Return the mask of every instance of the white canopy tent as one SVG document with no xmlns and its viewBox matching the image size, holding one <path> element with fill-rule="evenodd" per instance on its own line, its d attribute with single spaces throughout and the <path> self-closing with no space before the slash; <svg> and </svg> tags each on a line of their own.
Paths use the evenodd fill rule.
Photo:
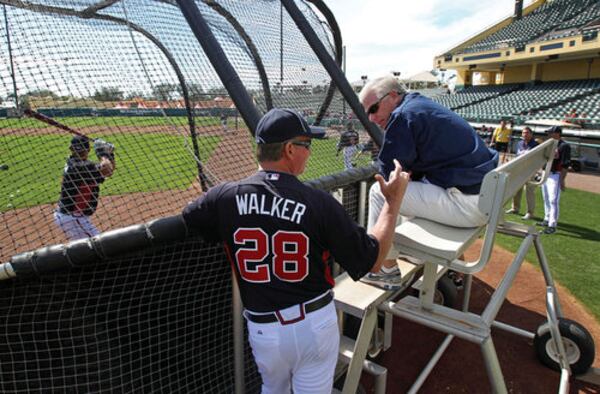
<svg viewBox="0 0 600 394">
<path fill-rule="evenodd" d="M 402 79 L 409 89 L 418 89 L 436 87 L 439 83 L 439 79 L 429 71 L 425 71 L 418 73 L 411 76 L 406 79 Z"/>
</svg>

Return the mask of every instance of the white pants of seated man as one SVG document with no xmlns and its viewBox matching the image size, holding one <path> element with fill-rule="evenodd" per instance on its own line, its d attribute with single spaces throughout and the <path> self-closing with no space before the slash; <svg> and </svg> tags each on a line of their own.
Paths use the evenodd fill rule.
<svg viewBox="0 0 600 394">
<path fill-rule="evenodd" d="M 331 394 L 333 383 L 333 377 L 338 357 L 339 345 L 339 332 L 335 307 L 333 301 L 326 306 L 316 311 L 307 314 L 304 320 L 284 326 L 278 322 L 272 323 L 255 323 L 247 320 L 249 340 L 257 366 L 263 381 L 261 394 L 303 393 L 307 394 L 320 393 Z M 287 308 L 299 311 L 298 306 Z"/>
<path fill-rule="evenodd" d="M 54 220 L 56 224 L 65 234 L 69 241 L 73 241 L 79 239 L 91 237 L 99 234 L 98 229 L 93 224 L 88 216 L 73 216 L 54 211 Z"/>
<path fill-rule="evenodd" d="M 414 217 L 419 217 L 447 225 L 458 227 L 477 227 L 486 223 L 487 219 L 479 210 L 478 205 L 479 195 L 472 195 L 464 194 L 456 188 L 445 189 L 427 182 L 415 181 L 409 181 L 400 210 L 399 220 L 407 220 Z M 385 200 L 380 190 L 379 183 L 375 182 L 370 189 L 369 204 L 368 229 L 372 228 L 376 222 Z"/>
<path fill-rule="evenodd" d="M 556 227 L 559 215 L 559 204 L 561 191 L 560 186 L 560 173 L 550 173 L 547 179 L 542 186 L 542 193 L 544 204 L 544 219 L 548 224 L 549 227 Z"/>
</svg>

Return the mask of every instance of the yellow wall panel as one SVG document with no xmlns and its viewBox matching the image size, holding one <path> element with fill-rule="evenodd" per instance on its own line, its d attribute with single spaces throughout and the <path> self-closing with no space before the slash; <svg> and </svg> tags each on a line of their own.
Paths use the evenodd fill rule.
<svg viewBox="0 0 600 394">
<path fill-rule="evenodd" d="M 504 84 L 515 83 L 523 83 L 530 82 L 531 74 L 531 65 L 525 65 L 521 66 L 507 67 L 504 70 Z"/>
<path fill-rule="evenodd" d="M 588 62 L 585 58 L 580 60 L 568 61 L 564 62 L 548 63 L 541 64 L 542 69 L 541 76 L 543 81 L 552 81 L 576 79 L 583 79 L 587 78 L 588 68 Z"/>
</svg>

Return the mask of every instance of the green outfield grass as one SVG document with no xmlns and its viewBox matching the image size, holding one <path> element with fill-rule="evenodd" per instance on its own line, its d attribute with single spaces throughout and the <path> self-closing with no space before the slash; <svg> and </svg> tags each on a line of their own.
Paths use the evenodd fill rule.
<svg viewBox="0 0 600 394">
<path fill-rule="evenodd" d="M 304 173 L 299 178 L 304 181 L 319 178 L 319 177 L 343 171 L 345 169 L 343 159 L 343 153 L 341 152 L 336 157 L 338 138 L 331 138 L 322 140 L 313 140 L 311 148 L 311 154 Z M 362 167 L 370 164 L 370 154 L 364 153 L 357 158 L 357 166 Z M 253 137 L 249 136 L 254 151 L 256 147 Z"/>
<path fill-rule="evenodd" d="M 542 242 L 555 279 L 564 286 L 587 307 L 596 318 L 600 321 L 600 259 L 598 251 L 600 246 L 600 195 L 569 189 L 561 195 L 561 210 L 558 231 L 553 235 L 542 235 Z M 131 134 L 107 135 L 106 139 L 117 146 L 117 172 L 102 187 L 102 195 L 116 195 L 133 192 L 186 189 L 196 178 L 196 167 L 181 137 L 162 134 Z M 9 170 L 0 172 L 0 211 L 55 202 L 59 195 L 61 174 L 68 152 L 68 135 L 46 135 L 42 136 L 0 136 L 0 164 L 9 164 Z M 344 170 L 342 153 L 336 156 L 337 138 L 313 141 L 312 152 L 306 171 L 301 178 L 307 180 Z M 219 141 L 219 137 L 201 137 L 201 157 L 206 161 Z M 515 253 L 520 243 L 520 239 L 499 235 L 497 239 L 500 246 Z M 536 213 L 539 219 L 543 216 L 543 203 L 538 189 Z M 369 155 L 363 154 L 358 161 L 358 165 L 367 165 L 370 161 Z M 535 254 L 532 248 L 527 259 L 537 266 Z M 521 221 L 520 216 L 510 215 L 509 220 Z"/>
<path fill-rule="evenodd" d="M 542 235 L 542 244 L 555 280 L 564 286 L 589 309 L 598 321 L 600 320 L 600 195 L 573 189 L 569 189 L 561 193 L 559 222 L 556 233 L 551 235 Z M 504 235 L 498 235 L 498 244 L 514 253 L 517 249 L 521 239 Z M 540 222 L 543 217 L 543 204 L 541 196 L 541 191 L 538 187 L 537 194 L 536 216 Z M 536 223 L 534 220 L 524 221 L 517 215 L 507 215 L 508 220 L 530 224 Z M 528 261 L 532 263 L 539 269 L 534 249 L 532 248 L 527 257 Z M 525 201 L 522 201 L 522 211 L 524 208 Z"/>
<path fill-rule="evenodd" d="M 314 179 L 326 175 L 327 175 L 345 170 L 343 159 L 343 152 L 341 152 L 336 157 L 338 138 L 330 138 L 332 139 L 320 140 L 313 140 L 312 148 L 312 153 L 309 159 L 305 172 L 301 177 L 302 180 Z M 371 161 L 370 154 L 364 153 L 358 157 L 357 164 L 360 167 L 368 165 Z"/>
<path fill-rule="evenodd" d="M 169 126 L 174 124 L 180 126 L 187 126 L 188 122 L 187 117 L 177 116 L 170 117 L 158 116 L 117 116 L 115 117 L 62 117 L 53 118 L 57 121 L 73 128 L 80 127 L 108 126 L 115 127 L 125 127 L 136 126 L 140 127 L 155 126 Z M 0 119 L 0 129 L 5 128 L 10 129 L 33 128 L 49 128 L 54 127 L 40 121 L 26 117 L 21 118 L 5 119 Z M 210 126 L 221 125 L 219 117 L 195 117 L 195 118 L 197 126 Z"/>
<path fill-rule="evenodd" d="M 197 168 L 190 152 L 184 145 L 186 140 L 182 137 L 163 134 L 141 134 L 131 133 L 110 135 L 104 138 L 116 146 L 116 172 L 102 187 L 102 196 L 136 192 L 147 192 L 188 188 L 197 175 Z M 43 136 L 0 136 L 0 156 L 4 164 L 8 164 L 9 169 L 0 173 L 0 211 L 56 202 L 59 195 L 62 170 L 69 153 L 68 147 L 70 138 L 68 135 L 45 135 Z M 200 157 L 205 161 L 219 142 L 219 137 L 199 137 Z M 91 159 L 96 161 L 95 155 L 91 152 Z"/>
</svg>

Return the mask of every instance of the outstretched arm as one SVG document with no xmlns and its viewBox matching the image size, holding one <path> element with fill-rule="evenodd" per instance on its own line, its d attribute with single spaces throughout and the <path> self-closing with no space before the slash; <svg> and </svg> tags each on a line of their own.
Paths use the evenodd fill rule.
<svg viewBox="0 0 600 394">
<path fill-rule="evenodd" d="M 379 183 L 385 202 L 377 221 L 370 231 L 370 234 L 378 240 L 379 244 L 379 253 L 376 261 L 370 272 L 377 272 L 385 260 L 392 244 L 398 214 L 410 177 L 408 173 L 402 171 L 402 167 L 398 161 L 394 159 L 395 169 L 391 172 L 387 182 L 380 174 L 375 175 L 376 179 Z"/>
</svg>

